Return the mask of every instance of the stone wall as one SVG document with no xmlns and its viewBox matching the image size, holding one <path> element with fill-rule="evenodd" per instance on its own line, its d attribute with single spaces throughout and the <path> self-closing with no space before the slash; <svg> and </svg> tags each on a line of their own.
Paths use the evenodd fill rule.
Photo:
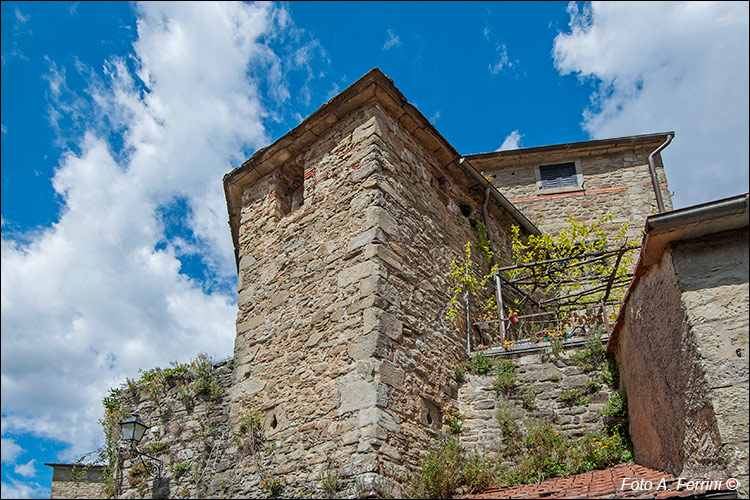
<svg viewBox="0 0 750 500">
<path fill-rule="evenodd" d="M 388 400 L 381 410 L 385 421 L 395 424 L 384 428 L 383 441 L 398 453 L 382 457 L 391 477 L 403 476 L 420 461 L 420 453 L 433 447 L 443 423 L 442 417 L 456 392 L 454 369 L 466 356 L 465 322 L 447 322 L 445 318 L 451 282 L 448 278 L 450 260 L 462 258 L 465 242 L 472 241 L 475 261 L 483 260 L 478 248 L 478 234 L 456 206 L 459 196 L 471 198 L 477 203 L 477 213 L 483 201 L 484 192 L 472 189 L 463 172 L 447 170 L 409 133 L 384 114 L 380 114 L 384 152 L 382 169 L 373 178 L 381 193 L 378 204 L 392 220 L 398 221 L 397 231 L 386 231 L 387 243 L 380 250 L 387 272 L 378 279 L 378 294 L 383 298 L 381 312 L 376 310 L 375 314 L 394 319 L 398 327 L 398 334 L 389 336 L 386 349 L 374 355 L 381 360 Z M 488 227 L 500 262 L 509 263 L 510 253 L 509 227 L 513 222 L 508 214 L 490 201 Z"/>
<path fill-rule="evenodd" d="M 347 464 L 332 461 L 347 458 L 331 454 L 331 460 L 319 462 L 318 474 L 307 474 L 297 483 L 287 470 L 298 471 L 303 467 L 313 468 L 305 459 L 281 459 L 289 454 L 285 442 L 278 439 L 266 414 L 261 414 L 266 442 L 255 454 L 247 445 L 249 435 L 229 424 L 229 391 L 232 385 L 232 363 L 223 362 L 213 366 L 211 376 L 219 386 L 218 397 L 194 396 L 195 380 L 169 380 L 137 389 L 125 388 L 120 395 L 125 415 L 137 413 L 150 427 L 137 449 L 163 462 L 161 481 L 147 473 L 136 456 L 122 442 L 115 454 L 114 481 L 114 498 L 258 498 L 273 497 L 296 498 L 321 498 L 332 494 L 324 488 L 324 478 L 332 477 L 339 481 L 338 497 L 359 497 L 372 493 L 373 484 L 367 482 L 368 475 L 354 479 L 346 476 Z M 467 448 L 489 453 L 501 453 L 506 443 L 494 414 L 503 407 L 524 427 L 524 422 L 535 420 L 553 423 L 556 429 L 573 437 L 580 437 L 584 431 L 601 431 L 603 423 L 599 413 L 612 390 L 602 383 L 599 389 L 592 392 L 587 389 L 587 381 L 599 381 L 595 372 L 586 374 L 570 359 L 577 342 L 568 341 L 560 359 L 543 354 L 542 349 L 512 357 L 518 365 L 519 382 L 509 396 L 494 390 L 492 377 L 471 375 L 461 384 L 455 382 L 454 364 L 447 365 L 446 383 L 451 386 L 447 400 L 434 412 L 423 404 L 413 405 L 414 417 L 423 428 L 432 429 L 426 438 L 418 434 L 420 428 L 397 412 L 402 431 L 395 430 L 382 437 L 381 449 L 389 445 L 407 457 L 434 448 L 446 431 L 443 415 L 453 406 L 466 413 L 461 442 Z M 52 490 L 55 498 L 80 498 L 101 497 L 106 485 L 99 483 L 86 489 L 83 483 L 74 484 L 66 478 L 56 477 Z M 577 389 L 588 398 L 585 403 L 566 405 L 559 400 L 560 393 L 567 389 Z M 262 486 L 267 479 L 279 481 L 280 490 L 274 493 Z M 414 439 L 404 453 L 397 439 L 405 434 Z M 523 401 L 530 387 L 537 393 L 530 405 Z M 383 466 L 388 472 L 389 461 L 383 457 Z M 412 464 L 405 458 L 404 465 Z"/>
<path fill-rule="evenodd" d="M 374 315 L 373 307 L 383 300 L 375 295 L 377 279 L 386 270 L 372 250 L 385 236 L 384 230 L 393 231 L 396 223 L 388 227 L 384 214 L 375 204 L 380 192 L 366 174 L 380 167 L 382 153 L 370 126 L 368 111 L 363 109 L 353 114 L 328 131 L 292 166 L 303 171 L 303 204 L 288 214 L 283 210 L 279 175 L 275 172 L 253 184 L 244 192 L 241 222 L 237 335 L 235 346 L 235 379 L 231 391 L 232 419 L 235 426 L 247 404 L 264 412 L 269 437 L 278 444 L 272 463 L 292 488 L 314 483 L 325 468 L 342 466 L 342 476 L 379 472 L 380 466 L 376 453 L 365 443 L 381 434 L 377 404 L 383 395 L 378 367 L 369 361 L 374 351 L 381 349 L 380 329 L 395 336 L 398 326 L 392 319 Z"/>
<path fill-rule="evenodd" d="M 496 177 L 492 183 L 542 231 L 554 234 L 568 225 L 566 220 L 570 215 L 579 222 L 591 222 L 611 211 L 617 215 L 605 228 L 612 234 L 625 222 L 630 222 L 628 234 L 631 241 L 639 241 L 646 217 L 656 213 L 656 199 L 649 171 L 648 156 L 665 140 L 661 137 L 649 143 L 625 146 L 612 144 L 599 146 L 595 142 L 588 148 L 574 144 L 569 148 L 556 149 L 552 147 L 536 148 L 541 151 L 502 152 L 498 154 L 475 155 L 468 157 L 477 168 Z M 576 161 L 582 173 L 583 186 L 544 191 L 538 187 L 538 166 Z M 657 174 L 666 210 L 672 210 L 672 203 L 660 155 L 655 155 Z"/>
<path fill-rule="evenodd" d="M 567 342 L 560 357 L 556 358 L 544 353 L 544 348 L 540 347 L 533 352 L 513 356 L 503 355 L 492 359 L 512 359 L 518 367 L 518 383 L 508 394 L 493 387 L 494 375 L 467 375 L 466 381 L 460 385 L 455 403 L 456 408 L 465 412 L 464 430 L 459 441 L 468 449 L 486 453 L 495 453 L 503 451 L 507 444 L 497 417 L 498 410 L 503 410 L 523 428 L 526 422 L 544 422 L 553 424 L 557 430 L 574 438 L 581 437 L 586 431 L 593 432 L 602 430 L 604 426 L 603 417 L 599 414 L 613 390 L 599 379 L 598 372 L 586 372 L 570 357 L 576 350 L 573 342 Z M 561 392 L 577 390 L 586 399 L 569 405 L 560 400 Z M 590 381 L 599 385 L 595 389 L 587 385 Z"/>
<path fill-rule="evenodd" d="M 702 415 L 697 411 L 701 406 L 701 385 L 702 375 L 697 368 L 697 353 L 691 348 L 689 333 L 680 301 L 680 293 L 674 274 L 670 253 L 665 253 L 661 262 L 651 268 L 649 273 L 639 281 L 619 319 L 622 324 L 617 351 L 622 383 L 627 391 L 631 434 L 636 462 L 675 474 L 680 474 L 684 460 L 682 449 L 686 434 L 693 428 L 705 434 L 709 451 L 715 454 L 718 444 L 712 415 Z M 689 408 L 689 398 L 676 397 L 691 392 L 698 408 Z"/>
<path fill-rule="evenodd" d="M 708 391 L 706 395 L 713 409 L 724 460 L 729 473 L 739 478 L 744 487 L 744 494 L 748 494 L 748 461 L 750 457 L 748 423 L 750 369 L 748 361 L 749 309 L 750 294 L 748 290 L 748 244 L 750 237 L 746 226 L 743 231 L 721 233 L 699 240 L 676 244 L 672 250 L 673 261 L 687 323 L 696 349 L 700 354 L 699 363 L 704 374 Z"/>
<path fill-rule="evenodd" d="M 161 481 L 148 474 L 137 457 L 122 443 L 116 453 L 117 459 L 113 473 L 115 498 L 202 498 L 209 496 L 225 496 L 234 497 L 247 495 L 251 484 L 257 485 L 260 474 L 256 470 L 244 477 L 234 474 L 237 469 L 253 459 L 240 445 L 229 425 L 229 403 L 228 392 L 232 382 L 232 362 L 224 362 L 214 365 L 211 375 L 219 389 L 218 396 L 213 398 L 207 394 L 195 397 L 195 383 L 184 380 L 170 380 L 144 388 L 125 388 L 121 394 L 122 408 L 127 416 L 135 412 L 150 427 L 137 449 L 163 462 Z"/>
<path fill-rule="evenodd" d="M 618 321 L 621 325 L 616 353 L 620 366 L 622 381 L 628 395 L 630 426 L 636 462 L 675 474 L 713 474 L 717 480 L 736 476 L 746 489 L 748 482 L 748 358 L 744 354 L 748 347 L 748 234 L 746 230 L 715 235 L 703 240 L 681 243 L 663 253 L 660 263 L 651 267 L 631 290 L 629 299 Z"/>
<path fill-rule="evenodd" d="M 99 466 L 78 466 L 71 464 L 45 464 L 53 467 L 53 475 L 50 498 L 54 499 L 61 498 L 83 499 L 94 498 L 107 498 L 104 494 L 102 481 L 103 467 Z"/>
</svg>

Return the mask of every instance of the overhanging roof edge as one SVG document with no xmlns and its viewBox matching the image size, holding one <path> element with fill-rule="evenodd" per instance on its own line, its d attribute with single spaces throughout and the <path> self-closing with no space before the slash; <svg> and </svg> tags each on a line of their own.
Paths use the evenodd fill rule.
<svg viewBox="0 0 750 500">
<path fill-rule="evenodd" d="M 624 147 L 635 144 L 659 144 L 663 143 L 668 135 L 676 136 L 674 131 L 614 138 L 593 140 L 558 144 L 515 149 L 466 155 L 469 160 L 481 160 L 523 155 L 532 155 L 538 153 L 572 151 L 586 149 L 594 147 L 604 147 L 608 146 L 617 147 Z"/>
</svg>

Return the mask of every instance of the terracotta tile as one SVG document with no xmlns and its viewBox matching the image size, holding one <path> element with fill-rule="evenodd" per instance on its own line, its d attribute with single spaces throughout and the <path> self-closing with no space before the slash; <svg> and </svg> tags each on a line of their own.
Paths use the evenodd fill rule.
<svg viewBox="0 0 750 500">
<path fill-rule="evenodd" d="M 663 498 L 688 497 L 693 496 L 695 492 L 684 490 L 677 490 L 677 479 L 668 473 L 652 469 L 638 464 L 629 463 L 619 465 L 606 470 L 595 471 L 563 478 L 556 478 L 533 484 L 510 487 L 494 487 L 488 488 L 481 494 L 463 497 L 466 498 L 491 500 L 500 499 L 542 498 L 547 499 L 570 498 L 612 498 L 616 499 Z M 620 490 L 624 478 L 633 478 L 637 480 L 651 481 L 655 487 L 664 478 L 667 490 L 656 491 L 648 490 Z"/>
</svg>

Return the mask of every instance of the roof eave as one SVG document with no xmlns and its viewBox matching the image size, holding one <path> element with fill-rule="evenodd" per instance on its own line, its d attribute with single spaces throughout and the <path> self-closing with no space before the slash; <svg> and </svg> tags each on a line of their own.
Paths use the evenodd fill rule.
<svg viewBox="0 0 750 500">
<path fill-rule="evenodd" d="M 669 135 L 675 136 L 675 131 L 668 131 L 659 133 L 647 134 L 606 139 L 594 140 L 559 144 L 499 151 L 467 155 L 468 159 L 481 161 L 487 159 L 504 158 L 518 156 L 531 156 L 535 154 L 555 153 L 564 152 L 572 152 L 589 149 L 621 148 L 632 147 L 635 145 L 646 145 L 651 144 L 658 145 L 664 142 Z"/>
</svg>

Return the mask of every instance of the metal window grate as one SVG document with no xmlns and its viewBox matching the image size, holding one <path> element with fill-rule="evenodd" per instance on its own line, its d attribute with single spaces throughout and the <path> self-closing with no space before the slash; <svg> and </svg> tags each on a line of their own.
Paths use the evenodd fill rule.
<svg viewBox="0 0 750 500">
<path fill-rule="evenodd" d="M 565 163 L 540 166 L 540 173 L 542 184 L 542 189 L 548 189 L 564 187 L 573 187 L 577 186 L 575 163 Z"/>
</svg>

